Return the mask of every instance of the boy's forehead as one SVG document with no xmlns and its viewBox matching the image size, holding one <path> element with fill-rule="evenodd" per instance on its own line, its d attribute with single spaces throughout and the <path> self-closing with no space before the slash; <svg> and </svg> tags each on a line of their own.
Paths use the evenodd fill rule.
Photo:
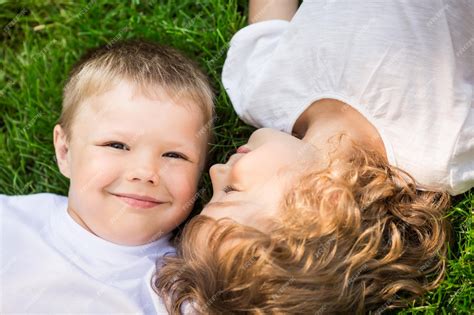
<svg viewBox="0 0 474 315">
<path fill-rule="evenodd" d="M 148 136 L 151 141 L 165 141 L 174 142 L 178 145 L 184 146 L 207 147 L 210 133 L 210 127 L 203 112 L 199 106 L 184 96 L 172 100 L 167 93 L 163 93 L 158 97 L 151 98 L 132 86 L 122 83 L 101 93 L 85 98 L 78 108 L 72 125 L 73 133 L 81 137 L 112 136 L 116 135 L 126 140 L 132 141 L 144 138 Z"/>
<path fill-rule="evenodd" d="M 131 114 L 146 110 L 153 110 L 158 114 L 162 111 L 167 109 L 171 106 L 183 109 L 182 115 L 188 115 L 192 114 L 194 118 L 204 118 L 204 113 L 201 108 L 186 91 L 174 91 L 158 86 L 143 86 L 136 84 L 130 84 L 127 80 L 123 80 L 118 83 L 112 85 L 103 91 L 99 91 L 92 95 L 83 99 L 78 109 L 78 113 L 82 113 L 88 116 L 94 116 L 96 120 L 117 116 L 124 114 Z"/>
<path fill-rule="evenodd" d="M 160 126 L 173 128 L 174 133 L 188 130 L 199 129 L 202 127 L 202 116 L 186 107 L 175 105 L 166 105 L 160 104 L 152 105 L 156 108 L 146 110 L 141 106 L 134 107 L 120 104 L 103 104 L 103 106 L 96 104 L 84 103 L 78 115 L 77 123 L 92 127 L 89 129 L 108 131 L 116 133 L 130 133 L 131 130 L 137 133 L 144 134 L 148 132 L 153 132 L 154 129 L 160 129 Z"/>
<path fill-rule="evenodd" d="M 97 99 L 91 98 L 82 104 L 77 113 L 77 118 L 73 124 L 73 132 L 83 137 L 87 134 L 91 136 L 104 137 L 111 137 L 116 136 L 122 139 L 132 141 L 147 137 L 155 142 L 165 142 L 171 145 L 183 146 L 192 145 L 200 147 L 207 144 L 208 131 L 204 129 L 208 127 L 203 122 L 203 117 L 193 109 L 186 106 L 171 104 L 139 104 L 139 106 L 125 102 L 95 102 Z M 146 105 L 153 106 L 152 110 L 143 110 Z"/>
</svg>

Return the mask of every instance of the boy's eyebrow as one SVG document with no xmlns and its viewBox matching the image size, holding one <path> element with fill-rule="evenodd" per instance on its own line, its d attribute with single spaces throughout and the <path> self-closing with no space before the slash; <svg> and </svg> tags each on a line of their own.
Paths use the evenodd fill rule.
<svg viewBox="0 0 474 315">
<path fill-rule="evenodd" d="M 137 131 L 131 131 L 131 132 L 124 130 L 112 130 L 110 131 L 102 131 L 98 133 L 98 136 L 122 136 L 128 138 L 135 139 L 139 137 L 139 136 L 143 134 L 143 132 Z M 173 140 L 161 139 L 161 142 L 169 145 L 182 146 L 187 146 L 187 143 L 189 143 L 189 141 L 179 141 Z"/>
<path fill-rule="evenodd" d="M 102 131 L 97 134 L 100 136 L 123 136 L 128 138 L 132 138 L 135 137 L 141 133 L 139 132 L 130 132 L 132 133 L 122 130 L 113 130 L 111 131 Z"/>
</svg>

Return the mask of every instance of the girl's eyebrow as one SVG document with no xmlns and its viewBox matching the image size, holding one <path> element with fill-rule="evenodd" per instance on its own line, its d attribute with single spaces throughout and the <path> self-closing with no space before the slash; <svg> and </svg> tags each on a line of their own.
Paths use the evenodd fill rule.
<svg viewBox="0 0 474 315">
<path fill-rule="evenodd" d="M 240 201 L 214 201 L 216 202 L 211 202 L 205 205 L 204 208 L 208 208 L 209 207 L 214 208 L 212 207 L 223 208 L 233 207 L 231 206 L 239 207 L 244 206 L 246 202 Z"/>
</svg>

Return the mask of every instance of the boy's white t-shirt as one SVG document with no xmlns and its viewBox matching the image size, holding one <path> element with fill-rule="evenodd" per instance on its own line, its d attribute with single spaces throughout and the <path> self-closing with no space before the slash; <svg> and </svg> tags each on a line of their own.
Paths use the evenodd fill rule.
<svg viewBox="0 0 474 315">
<path fill-rule="evenodd" d="M 222 80 L 237 113 L 246 122 L 256 127 L 271 127 L 290 133 L 297 119 L 308 106 L 319 99 L 328 98 L 338 99 L 354 107 L 374 125 L 382 137 L 390 163 L 410 173 L 417 181 L 420 189 L 445 190 L 458 195 L 474 185 L 474 0 L 456 0 L 387 1 L 383 0 L 335 1 L 305 0 L 291 21 L 275 20 L 261 22 L 247 26 L 236 33 L 232 39 L 223 71 Z"/>
<path fill-rule="evenodd" d="M 149 244 L 138 246 L 123 246 L 112 243 L 91 234 L 73 220 L 67 212 L 67 198 L 56 194 L 43 193 L 23 196 L 10 196 L 0 195 L 0 259 L 0 314 L 21 313 L 78 314 L 167 314 L 165 306 L 152 290 L 150 284 L 157 260 L 167 253 L 175 254 L 175 250 L 169 242 L 170 234 Z"/>
</svg>

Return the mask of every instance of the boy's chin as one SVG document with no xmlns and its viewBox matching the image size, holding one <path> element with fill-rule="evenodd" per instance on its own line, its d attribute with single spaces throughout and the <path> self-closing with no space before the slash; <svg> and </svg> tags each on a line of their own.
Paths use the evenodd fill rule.
<svg viewBox="0 0 474 315">
<path fill-rule="evenodd" d="M 105 220 L 101 222 L 93 219 L 89 221 L 85 215 L 80 215 L 75 211 L 68 207 L 68 212 L 72 219 L 83 228 L 90 233 L 109 242 L 119 245 L 126 246 L 136 246 L 145 245 L 158 240 L 170 232 L 162 227 L 156 227 L 152 230 L 150 230 L 150 225 L 151 219 L 143 218 L 137 222 L 133 217 L 127 217 L 129 214 L 125 214 L 118 218 L 113 217 L 109 220 Z"/>
</svg>

